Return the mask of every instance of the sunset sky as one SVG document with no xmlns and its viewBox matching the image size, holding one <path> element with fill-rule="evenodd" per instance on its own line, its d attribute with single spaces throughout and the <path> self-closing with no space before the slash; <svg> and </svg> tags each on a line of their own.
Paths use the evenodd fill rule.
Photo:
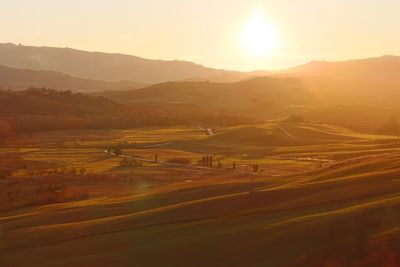
<svg viewBox="0 0 400 267">
<path fill-rule="evenodd" d="M 0 0 L 0 42 L 21 43 L 25 45 L 68 47 L 93 51 L 117 52 L 155 59 L 176 59 L 192 61 L 211 67 L 242 70 L 271 69 L 278 69 L 304 63 L 310 60 L 338 60 L 379 56 L 387 54 L 400 55 L 400 0 L 267 0 L 261 1 L 239 0 L 87 0 Z"/>
</svg>

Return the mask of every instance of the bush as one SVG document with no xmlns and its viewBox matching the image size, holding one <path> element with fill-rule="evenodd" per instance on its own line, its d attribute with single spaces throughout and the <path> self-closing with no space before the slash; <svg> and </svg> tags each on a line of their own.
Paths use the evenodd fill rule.
<svg viewBox="0 0 400 267">
<path fill-rule="evenodd" d="M 79 201 L 84 200 L 89 198 L 89 194 L 86 190 L 78 189 L 72 189 L 65 185 L 42 185 L 37 187 L 35 191 L 36 194 L 32 197 L 31 202 L 26 206 L 31 206 L 51 204 L 69 202 Z"/>
</svg>

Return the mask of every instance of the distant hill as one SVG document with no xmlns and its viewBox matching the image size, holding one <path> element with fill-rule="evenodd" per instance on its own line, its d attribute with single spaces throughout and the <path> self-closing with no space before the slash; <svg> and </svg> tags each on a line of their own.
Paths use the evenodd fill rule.
<svg viewBox="0 0 400 267">
<path fill-rule="evenodd" d="M 42 89 L 30 88 L 32 89 L 21 91 L 0 91 L 0 125 L 6 125 L 13 132 L 29 132 L 64 129 L 78 129 L 109 126 L 114 126 L 113 119 L 118 115 L 123 115 L 125 110 L 123 106 L 105 98 L 72 93 L 69 91 L 58 91 L 47 89 Z"/>
<path fill-rule="evenodd" d="M 312 61 L 306 64 L 297 66 L 280 72 L 279 73 L 296 75 L 297 76 L 312 76 L 333 77 L 351 80 L 355 80 L 362 79 L 366 77 L 375 80 L 387 81 L 388 78 L 392 78 L 393 80 L 398 81 L 400 72 L 400 56 L 383 56 L 379 57 L 353 60 L 332 62 L 326 61 Z"/>
<path fill-rule="evenodd" d="M 11 68 L 0 65 L 0 88 L 18 90 L 24 90 L 30 87 L 44 87 L 62 90 L 68 90 L 85 92 L 119 90 L 127 89 L 132 90 L 145 87 L 145 85 L 130 81 L 122 82 L 108 82 L 78 78 L 63 74 L 58 72 L 41 70 L 37 71 L 32 70 Z"/>
<path fill-rule="evenodd" d="M 194 105 L 178 104 L 165 104 L 159 105 L 152 103 L 139 103 L 135 105 L 123 105 L 100 96 L 95 96 L 68 91 L 59 91 L 42 88 L 31 88 L 23 91 L 0 90 L 0 137 L 7 136 L 13 133 L 20 133 L 67 129 L 86 129 L 101 128 L 105 129 L 118 128 L 131 128 L 152 126 L 183 125 L 202 123 L 207 123 L 215 125 L 237 125 L 254 122 L 247 117 L 235 114 L 212 112 Z"/>
<path fill-rule="evenodd" d="M 375 131 L 380 129 L 393 115 L 400 115 L 400 109 L 394 109 L 377 106 L 361 105 L 336 105 L 334 106 L 316 108 L 312 110 L 301 113 L 307 120 L 317 122 L 322 122 L 364 130 L 371 130 Z"/>
<path fill-rule="evenodd" d="M 187 82 L 197 82 L 206 81 L 211 82 L 228 83 L 237 82 L 251 79 L 264 76 L 268 76 L 272 73 L 267 71 L 262 71 L 244 72 L 233 71 L 215 76 L 212 76 L 200 78 L 193 78 L 185 80 Z"/>
<path fill-rule="evenodd" d="M 307 64 L 290 69 L 280 73 L 279 76 L 301 77 L 310 83 L 307 86 L 314 88 L 318 93 L 327 103 L 344 104 L 355 104 L 382 105 L 390 107 L 398 107 L 400 103 L 398 99 L 400 96 L 400 57 L 392 56 L 385 56 L 381 57 L 337 62 L 326 62 L 314 61 Z"/>
<path fill-rule="evenodd" d="M 91 96 L 79 93 L 72 93 L 69 91 L 57 91 L 48 89 L 33 88 L 26 90 L 17 92 L 13 91 L 6 91 L 0 92 L 0 114 L 32 114 L 53 115 L 62 114 L 75 115 L 81 117 L 87 117 L 98 114 L 103 115 L 110 114 L 114 115 L 116 112 L 121 111 L 123 106 L 105 98 Z"/>
<path fill-rule="evenodd" d="M 97 95 L 101 95 L 130 108 L 141 106 L 157 108 L 160 116 L 166 107 L 182 111 L 190 109 L 192 115 L 198 110 L 211 114 L 228 114 L 241 117 L 253 117 L 259 120 L 284 119 L 294 113 L 300 114 L 308 121 L 324 122 L 357 129 L 376 130 L 388 122 L 392 115 L 397 115 L 400 108 L 400 57 L 390 56 L 340 62 L 320 62 L 316 61 L 284 71 L 273 73 L 260 71 L 251 73 L 231 72 L 206 68 L 189 62 L 148 60 L 126 55 L 88 52 L 65 48 L 29 47 L 10 44 L 0 44 L 0 64 L 5 62 L 17 68 L 46 69 L 56 70 L 61 72 L 24 70 L 0 67 L 0 86 L 20 89 L 30 86 L 63 89 L 71 89 L 88 92 L 95 89 Z M 138 89 L 141 85 L 129 80 L 150 82 L 170 80 L 179 80 L 171 82 L 165 82 Z M 98 77 L 101 81 L 73 77 Z M 191 116 L 176 121 L 186 121 Z M 74 76 L 63 75 L 59 72 L 67 73 Z M 173 113 L 178 117 L 184 114 Z"/>
<path fill-rule="evenodd" d="M 108 92 L 107 97 L 121 103 L 150 103 L 169 104 L 174 103 L 195 105 L 212 110 L 222 110 L 250 114 L 255 114 L 259 115 L 267 113 L 269 110 L 292 104 L 300 104 L 313 102 L 312 97 L 298 78 L 279 78 L 259 77 L 253 79 L 232 83 L 194 82 L 171 82 L 159 84 L 133 91 Z"/>
<path fill-rule="evenodd" d="M 205 100 L 200 96 L 207 93 L 210 97 L 207 103 L 216 103 L 223 106 L 229 105 L 233 106 L 237 105 L 236 101 L 241 105 L 249 99 L 272 101 L 278 106 L 282 107 L 287 104 L 323 107 L 339 105 L 358 105 L 379 106 L 394 109 L 400 108 L 400 89 L 400 57 L 390 56 L 340 62 L 320 62 L 316 61 L 281 72 L 271 73 L 266 77 L 259 77 L 225 85 L 211 83 L 166 83 L 146 88 L 146 94 L 143 89 L 135 93 L 127 93 L 126 98 L 116 92 L 116 96 L 126 102 L 133 101 L 139 101 L 146 96 L 151 101 L 179 101 L 188 102 Z M 287 87 L 288 83 L 284 78 L 292 80 L 291 91 L 283 91 L 279 88 Z M 280 100 L 292 98 L 292 101 L 282 102 Z M 276 92 L 276 97 L 269 97 Z M 223 100 L 218 103 L 218 99 Z"/>
<path fill-rule="evenodd" d="M 294 113 L 300 114 L 310 121 L 324 122 L 352 128 L 376 131 L 389 121 L 391 115 L 399 115 L 400 105 L 400 57 L 390 56 L 376 58 L 338 62 L 312 62 L 286 71 L 233 83 L 193 82 L 174 82 L 159 84 L 131 92 L 113 92 L 106 96 L 118 102 L 129 103 L 154 102 L 159 103 L 189 103 L 215 110 L 225 110 L 256 116 L 262 119 L 282 119 Z"/>
<path fill-rule="evenodd" d="M 58 72 L 85 79 L 99 80 L 113 82 L 130 80 L 146 84 L 152 84 L 162 82 L 195 78 L 202 78 L 223 75 L 230 72 L 224 70 L 220 70 L 209 68 L 189 62 L 183 61 L 173 61 L 151 60 L 129 55 L 82 51 L 68 48 L 39 47 L 16 45 L 8 43 L 4 44 L 0 44 L 0 64 L 13 68 L 37 70 L 49 70 Z"/>
</svg>

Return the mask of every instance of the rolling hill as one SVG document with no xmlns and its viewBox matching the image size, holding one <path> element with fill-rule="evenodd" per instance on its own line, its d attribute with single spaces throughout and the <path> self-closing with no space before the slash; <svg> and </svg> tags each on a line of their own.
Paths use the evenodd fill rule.
<svg viewBox="0 0 400 267">
<path fill-rule="evenodd" d="M 369 134 L 333 125 L 322 123 L 295 123 L 276 122 L 270 123 L 234 126 L 214 129 L 214 134 L 200 138 L 196 140 L 187 140 L 172 142 L 163 147 L 173 149 L 185 150 L 198 153 L 224 153 L 241 155 L 245 158 L 259 159 L 265 157 L 272 157 L 277 156 L 285 158 L 292 158 L 297 157 L 305 159 L 316 158 L 324 159 L 328 158 L 343 159 L 353 156 L 354 157 L 366 154 L 370 154 L 382 152 L 389 147 L 397 148 L 399 138 L 392 135 L 385 135 Z M 340 152 L 345 146 L 347 151 L 342 153 Z"/>
<path fill-rule="evenodd" d="M 158 84 L 132 92 L 112 92 L 106 96 L 120 103 L 135 103 L 150 102 L 162 104 L 173 103 L 182 103 L 201 106 L 213 110 L 222 110 L 255 116 L 261 119 L 269 120 L 283 119 L 294 113 L 300 114 L 310 121 L 323 122 L 358 129 L 373 131 L 381 129 L 383 125 L 387 123 L 391 116 L 398 114 L 400 109 L 400 90 L 400 57 L 386 56 L 385 57 L 339 62 L 314 62 L 279 73 L 271 74 L 267 77 L 259 77 L 231 83 L 197 82 L 173 82 Z"/>
<path fill-rule="evenodd" d="M 68 129 L 82 129 L 90 127 L 99 127 L 108 125 L 115 126 L 112 122 L 121 121 L 126 110 L 123 106 L 105 98 L 86 95 L 79 93 L 71 93 L 71 91 L 58 91 L 46 89 L 31 88 L 23 91 L 0 91 L 0 122 L 7 125 L 11 132 L 29 132 Z M 118 119 L 112 119 L 119 115 Z"/>
<path fill-rule="evenodd" d="M 363 139 L 363 137 L 346 129 L 324 124 L 300 123 L 271 123 L 267 124 L 246 126 L 238 126 L 226 129 L 211 136 L 205 138 L 202 142 L 211 143 L 223 143 L 237 146 L 244 145 L 279 147 L 318 144 L 334 142 L 346 140 L 352 140 Z"/>
<path fill-rule="evenodd" d="M 381 57 L 337 62 L 325 62 L 315 61 L 281 72 L 278 76 L 302 77 L 309 84 L 308 86 L 316 89 L 321 99 L 330 105 L 337 104 L 379 105 L 392 108 L 399 108 L 400 104 L 397 100 L 400 96 L 400 91 L 398 90 L 400 86 L 400 57 L 392 56 L 385 56 Z"/>
<path fill-rule="evenodd" d="M 213 174 L 213 178 L 196 175 L 191 175 L 192 183 L 176 182 L 157 189 L 146 190 L 146 194 L 137 194 L 121 197 L 85 200 L 77 203 L 69 203 L 38 207 L 8 213 L 1 219 L 4 243 L 0 243 L 1 260 L 4 264 L 64 266 L 66 261 L 70 264 L 82 266 L 108 266 L 110 261 L 117 266 L 128 266 L 133 263 L 139 266 L 205 266 L 211 263 L 218 266 L 397 266 L 400 262 L 396 255 L 400 240 L 398 223 L 399 219 L 400 198 L 398 190 L 399 154 L 389 154 L 378 157 L 365 157 L 342 162 L 315 172 L 288 176 L 272 177 L 257 176 L 252 183 L 248 175 L 232 174 Z"/>
<path fill-rule="evenodd" d="M 297 76 L 312 76 L 333 77 L 351 80 L 363 79 L 367 76 L 373 80 L 379 80 L 383 82 L 391 82 L 395 79 L 397 84 L 400 72 L 400 56 L 386 56 L 372 58 L 333 62 L 325 61 L 312 61 L 306 64 L 297 66 L 280 72 L 283 73 L 293 74 Z"/>
<path fill-rule="evenodd" d="M 151 60 L 129 55 L 82 51 L 68 48 L 39 47 L 16 45 L 9 43 L 4 44 L 0 44 L 0 64 L 13 68 L 37 70 L 49 70 L 59 72 L 79 78 L 106 81 L 110 82 L 129 81 L 134 81 L 146 84 L 151 84 L 168 81 L 217 76 L 229 73 L 228 71 L 209 68 L 189 62 L 183 61 L 173 61 Z"/>
<path fill-rule="evenodd" d="M 151 103 L 140 103 L 133 105 L 120 104 L 101 96 L 96 96 L 80 93 L 74 93 L 68 90 L 64 91 L 59 91 L 43 88 L 31 88 L 22 91 L 0 90 L 0 127 L 0 136 L 7 135 L 7 131 L 2 130 L 6 128 L 13 132 L 30 132 L 69 129 L 76 129 L 99 128 L 105 129 L 120 128 L 131 128 L 166 125 L 184 125 L 196 123 L 209 123 L 217 125 L 235 125 L 254 122 L 254 119 L 247 116 L 240 116 L 236 114 L 212 112 L 197 106 L 184 104 L 173 104 L 163 105 Z"/>
<path fill-rule="evenodd" d="M 354 128 L 362 130 L 376 131 L 383 127 L 384 124 L 390 120 L 392 115 L 398 116 L 400 113 L 400 109 L 389 108 L 377 106 L 361 105 L 336 105 L 333 106 L 317 108 L 301 113 L 307 120 L 317 122 L 322 122 Z"/>
<path fill-rule="evenodd" d="M 126 89 L 133 90 L 147 86 L 146 85 L 128 81 L 124 82 L 108 82 L 78 78 L 53 71 L 37 70 L 19 69 L 11 68 L 0 65 L 0 85 L 3 89 L 24 90 L 30 87 L 43 87 L 61 90 L 69 90 L 83 92 L 108 91 Z"/>
<path fill-rule="evenodd" d="M 171 103 L 191 104 L 214 110 L 224 110 L 254 115 L 260 113 L 265 114 L 272 109 L 294 104 L 301 104 L 313 102 L 312 96 L 299 78 L 279 78 L 259 77 L 253 79 L 232 83 L 194 82 L 172 82 L 159 84 L 133 91 L 113 92 L 107 94 L 107 97 L 121 103 L 149 103 L 149 102 L 166 104 Z"/>
</svg>

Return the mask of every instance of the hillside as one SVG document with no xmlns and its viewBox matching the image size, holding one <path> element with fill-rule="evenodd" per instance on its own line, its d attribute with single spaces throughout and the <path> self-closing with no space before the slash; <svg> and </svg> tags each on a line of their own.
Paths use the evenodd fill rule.
<svg viewBox="0 0 400 267">
<path fill-rule="evenodd" d="M 231 71 L 226 73 L 214 76 L 203 77 L 198 78 L 194 78 L 183 80 L 186 82 L 202 82 L 206 81 L 207 82 L 228 83 L 238 82 L 255 78 L 260 77 L 267 76 L 271 74 L 271 72 L 265 71 L 242 72 L 237 71 Z"/>
<path fill-rule="evenodd" d="M 329 125 L 305 123 L 271 123 L 267 124 L 247 126 L 239 126 L 226 129 L 211 136 L 205 138 L 202 142 L 211 143 L 218 143 L 229 144 L 237 146 L 246 145 L 278 147 L 321 144 L 347 140 L 352 140 L 363 139 L 363 137 L 346 129 Z"/>
<path fill-rule="evenodd" d="M 312 61 L 306 64 L 297 66 L 280 72 L 281 73 L 285 73 L 294 74 L 300 76 L 313 76 L 334 77 L 351 80 L 363 79 L 368 76 L 373 80 L 378 80 L 390 82 L 392 80 L 398 80 L 400 72 L 400 56 L 383 56 L 372 58 L 333 62 L 325 61 Z M 388 78 L 393 78 L 388 80 Z"/>
<path fill-rule="evenodd" d="M 81 129 L 89 127 L 96 127 L 105 126 L 109 123 L 112 127 L 113 118 L 117 115 L 123 116 L 125 109 L 122 105 L 113 102 L 102 97 L 95 97 L 69 91 L 58 91 L 47 89 L 41 89 L 32 88 L 22 91 L 0 91 L 0 122 L 5 123 L 12 132 L 28 132 L 43 131 L 65 129 Z"/>
<path fill-rule="evenodd" d="M 59 91 L 42 88 L 31 88 L 22 91 L 0 90 L 0 136 L 9 135 L 13 132 L 30 132 L 69 129 L 106 128 L 131 128 L 166 125 L 180 125 L 198 123 L 208 123 L 218 125 L 236 125 L 245 123 L 254 123 L 254 119 L 248 116 L 223 112 L 211 112 L 195 105 L 179 104 L 171 104 L 163 105 L 151 103 L 140 103 L 133 105 L 120 104 L 100 96 L 96 96 L 68 91 Z"/>
<path fill-rule="evenodd" d="M 267 77 L 259 77 L 232 83 L 194 82 L 173 82 L 158 84 L 132 92 L 112 92 L 106 96 L 120 103 L 145 103 L 150 102 L 162 104 L 173 103 L 182 103 L 201 106 L 213 110 L 224 110 L 254 116 L 264 120 L 277 119 L 284 119 L 294 113 L 300 114 L 310 121 L 331 123 L 350 128 L 374 131 L 380 130 L 392 115 L 396 115 L 400 109 L 399 99 L 400 95 L 400 57 L 385 56 L 386 57 L 340 62 L 314 62 L 288 70 L 284 72 L 271 74 Z"/>
<path fill-rule="evenodd" d="M 230 155 L 237 154 L 243 159 L 261 160 L 264 157 L 276 157 L 290 159 L 300 158 L 305 160 L 320 159 L 346 159 L 350 157 L 357 157 L 361 155 L 381 153 L 386 152 L 386 149 L 398 147 L 398 137 L 391 135 L 368 134 L 364 132 L 355 131 L 350 129 L 323 123 L 294 123 L 279 122 L 275 123 L 268 123 L 218 128 L 213 129 L 214 134 L 193 140 L 184 140 L 167 144 L 162 148 L 185 150 L 197 153 L 217 153 Z M 342 151 L 345 146 L 346 150 Z"/>
<path fill-rule="evenodd" d="M 317 122 L 323 122 L 357 129 L 373 131 L 377 131 L 394 115 L 398 116 L 400 113 L 400 109 L 395 109 L 376 106 L 360 105 L 337 105 L 328 107 L 317 108 L 301 113 L 307 120 Z"/>
<path fill-rule="evenodd" d="M 85 92 L 105 91 L 127 89 L 132 90 L 145 87 L 145 85 L 133 82 L 108 82 L 77 78 L 57 72 L 40 70 L 37 71 L 25 69 L 18 69 L 6 67 L 0 65 L 0 87 L 4 89 L 20 90 L 24 90 L 30 87 L 43 87 L 64 90 L 68 90 Z"/>
<path fill-rule="evenodd" d="M 117 112 L 121 105 L 115 103 L 102 97 L 93 97 L 88 95 L 77 93 L 72 93 L 69 91 L 56 91 L 48 89 L 40 89 L 32 88 L 27 90 L 18 92 L 10 91 L 4 91 L 0 93 L 0 114 L 15 113 L 44 114 L 62 114 L 60 113 L 88 116 L 95 114 L 104 114 Z"/>
<path fill-rule="evenodd" d="M 85 79 L 99 80 L 113 82 L 124 81 L 128 80 L 146 84 L 151 84 L 173 80 L 182 80 L 201 77 L 218 76 L 229 72 L 209 68 L 189 62 L 177 61 L 151 60 L 129 55 L 117 54 L 94 52 L 90 52 L 66 48 L 38 47 L 17 45 L 7 43 L 5 44 L 0 44 L 0 64 L 13 68 L 37 70 L 49 70 L 58 72 Z"/>
<path fill-rule="evenodd" d="M 164 103 L 162 104 L 173 103 L 190 104 L 214 110 L 224 110 L 252 115 L 267 114 L 269 110 L 293 104 L 298 104 L 309 103 L 313 101 L 312 97 L 299 79 L 295 78 L 279 78 L 259 77 L 253 79 L 232 83 L 194 82 L 172 82 L 159 84 L 134 91 L 114 92 L 107 94 L 107 97 L 121 103 Z"/>
<path fill-rule="evenodd" d="M 319 95 L 324 102 L 332 105 L 334 101 L 336 104 L 380 105 L 387 107 L 396 108 L 400 107 L 400 103 L 396 100 L 400 97 L 400 92 L 398 89 L 400 86 L 400 57 L 392 56 L 384 56 L 382 57 L 336 62 L 326 62 L 314 61 L 279 73 L 278 76 L 302 77 L 307 82 L 309 87 L 317 89 Z"/>
<path fill-rule="evenodd" d="M 190 174 L 192 183 L 175 182 L 167 185 L 148 189 L 145 194 L 138 193 L 129 196 L 86 200 L 76 203 L 58 204 L 7 213 L 1 220 L 5 243 L 0 244 L 3 262 L 24 265 L 31 263 L 39 265 L 63 266 L 65 261 L 78 266 L 107 266 L 111 261 L 117 266 L 127 266 L 133 261 L 140 266 L 204 266 L 210 263 L 220 266 L 381 266 L 398 266 L 399 260 L 395 257 L 399 244 L 399 219 L 400 198 L 398 190 L 399 157 L 396 153 L 379 157 L 365 157 L 347 161 L 310 173 L 289 176 L 271 177 L 260 176 L 250 179 L 249 175 L 213 173 L 213 177 L 199 174 Z M 199 251 L 208 257 L 198 257 Z"/>
</svg>

